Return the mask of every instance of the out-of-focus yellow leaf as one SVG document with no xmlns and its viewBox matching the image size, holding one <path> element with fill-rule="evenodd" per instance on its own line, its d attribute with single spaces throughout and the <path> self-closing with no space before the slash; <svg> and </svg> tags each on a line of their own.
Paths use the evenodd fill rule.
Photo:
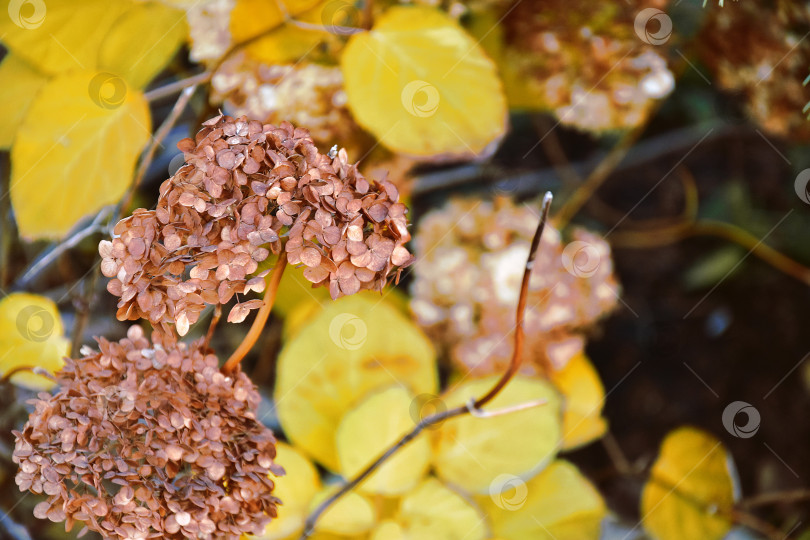
<svg viewBox="0 0 810 540">
<path fill-rule="evenodd" d="M 299 306 L 307 304 L 314 303 L 319 306 L 331 303 L 328 287 L 312 288 L 312 284 L 303 276 L 303 268 L 290 266 L 284 272 L 273 307 L 274 312 L 286 318 L 290 316 Z M 270 268 L 275 264 L 275 258 L 269 258 L 268 260 L 260 264 L 257 272 Z"/>
<path fill-rule="evenodd" d="M 277 378 L 274 396 L 280 420 L 286 434 L 295 445 L 332 470 L 339 470 L 339 464 L 335 448 L 335 431 L 344 413 L 371 391 L 397 383 L 405 385 L 414 395 L 436 392 L 437 380 L 434 350 L 428 339 L 413 323 L 376 296 L 354 295 L 330 303 L 282 349 L 278 359 Z"/>
<path fill-rule="evenodd" d="M 272 478 L 275 483 L 274 495 L 283 502 L 278 512 L 278 517 L 269 523 L 262 535 L 250 537 L 265 540 L 278 540 L 299 535 L 303 529 L 309 506 L 321 489 L 321 485 L 317 469 L 306 457 L 288 444 L 279 442 L 276 448 L 278 453 L 274 461 L 285 469 L 285 476 Z"/>
<path fill-rule="evenodd" d="M 244 48 L 250 56 L 263 63 L 270 65 L 294 63 L 306 56 L 316 58 L 318 45 L 330 41 L 336 41 L 336 36 L 323 30 L 309 30 L 290 24 L 281 24 L 277 29 Z M 327 18 L 330 12 L 324 10 L 332 3 L 326 2 L 296 16 L 298 21 L 324 26 L 328 25 Z"/>
<path fill-rule="evenodd" d="M 62 368 L 64 357 L 69 354 L 69 340 L 63 336 L 64 331 L 59 312 L 53 301 L 42 296 L 25 293 L 13 293 L 0 300 L 0 373 L 5 374 L 18 367 L 39 367 L 53 373 Z M 34 390 L 47 390 L 54 386 L 52 379 L 26 371 L 21 371 L 10 377 L 12 383 Z"/>
<path fill-rule="evenodd" d="M 498 478 L 504 475 L 512 475 L 527 479 L 534 475 L 555 457 L 560 443 L 561 431 L 560 399 L 554 387 L 544 380 L 517 376 L 484 408 L 491 411 L 539 400 L 546 400 L 546 404 L 489 418 L 479 418 L 469 415 L 446 421 L 433 433 L 434 453 L 434 466 L 439 477 L 451 484 L 469 492 L 486 493 L 496 488 Z M 471 397 L 480 397 L 494 385 L 498 375 L 466 383 L 454 389 L 443 398 L 448 409 L 467 403 Z"/>
<path fill-rule="evenodd" d="M 424 6 L 391 7 L 375 24 L 371 31 L 351 36 L 341 59 L 349 105 L 357 121 L 375 135 L 384 145 L 395 151 L 418 156 L 467 156 L 481 154 L 504 134 L 507 115 L 506 102 L 494 64 L 470 36 L 451 17 L 436 9 Z"/>
<path fill-rule="evenodd" d="M 600 525 L 608 510 L 595 487 L 571 464 L 563 460 L 556 460 L 526 484 L 515 477 L 510 484 L 510 490 L 476 498 L 492 524 L 493 534 L 505 540 L 598 540 L 600 532 Z"/>
<path fill-rule="evenodd" d="M 352 478 L 414 427 L 419 420 L 411 417 L 412 395 L 402 387 L 395 386 L 370 395 L 351 410 L 346 413 L 341 421 L 336 434 L 336 447 L 342 475 L 347 478 Z M 429 464 L 431 451 L 427 438 L 420 437 L 410 443 L 384 464 L 359 486 L 362 491 L 390 495 L 400 494 L 414 487 L 424 475 Z"/>
<path fill-rule="evenodd" d="M 284 22 L 284 15 L 278 4 L 278 0 L 237 0 L 231 14 L 229 26 L 234 42 L 240 42 L 268 31 Z M 282 0 L 289 15 L 296 16 L 316 6 L 322 0 Z"/>
<path fill-rule="evenodd" d="M 135 3 L 134 5 L 116 20 L 100 47 L 98 68 L 103 71 L 109 71 L 123 77 L 135 88 L 143 88 L 163 69 L 185 40 L 187 33 L 185 18 L 185 12 L 158 2 Z"/>
<path fill-rule="evenodd" d="M 602 436 L 607 429 L 607 422 L 601 415 L 605 397 L 604 388 L 595 369 L 584 353 L 579 353 L 570 359 L 564 368 L 552 374 L 552 381 L 563 394 L 563 441 L 562 448 L 566 450 L 576 448 L 592 441 Z"/>
<path fill-rule="evenodd" d="M 30 106 L 40 89 L 47 81 L 47 77 L 35 69 L 18 55 L 12 52 L 5 57 L 0 65 L 0 79 L 3 83 L 0 87 L 0 149 L 6 149 L 10 147 L 18 128 Z"/>
<path fill-rule="evenodd" d="M 482 540 L 488 537 L 487 525 L 482 512 L 469 501 L 432 476 L 402 498 L 398 520 L 402 531 L 401 538 L 411 540 L 427 539 L 436 540 Z M 395 531 L 385 531 L 381 534 L 390 534 Z M 398 536 L 388 536 L 394 540 Z"/>
<path fill-rule="evenodd" d="M 358 535 L 370 530 L 376 521 L 375 509 L 367 499 L 355 492 L 349 492 L 336 501 L 330 508 L 325 511 L 316 524 L 316 532 L 329 534 L 344 535 Z M 328 487 L 317 494 L 310 507 L 310 511 L 314 510 L 319 504 L 334 493 L 337 487 Z"/>
<path fill-rule="evenodd" d="M 405 540 L 406 538 L 405 534 L 401 526 L 395 520 L 385 520 L 380 522 L 371 535 L 371 540 Z"/>
<path fill-rule="evenodd" d="M 11 197 L 21 235 L 26 238 L 57 238 L 65 234 L 83 217 L 119 200 L 131 181 L 137 157 L 150 136 L 151 122 L 148 106 L 142 94 L 129 88 L 122 78 L 108 73 L 81 71 L 56 77 L 43 86 L 19 129 L 11 151 L 12 170 L 10 186 Z"/>
<path fill-rule="evenodd" d="M 96 69 L 99 51 L 108 32 L 120 15 L 133 4 L 130 0 L 31 0 L 26 2 L 9 3 L 9 14 L 0 18 L 0 35 L 4 44 L 14 52 L 45 73 L 53 75 L 79 69 L 86 70 Z"/>
<path fill-rule="evenodd" d="M 735 501 L 734 483 L 730 470 L 731 458 L 720 442 L 712 436 L 695 428 L 683 427 L 669 433 L 662 444 L 659 455 L 651 471 L 651 476 L 642 493 L 641 506 L 642 524 L 651 537 L 661 540 L 671 540 L 687 538 L 699 538 L 707 540 L 719 540 L 727 534 L 732 525 L 726 513 L 731 509 Z"/>
</svg>

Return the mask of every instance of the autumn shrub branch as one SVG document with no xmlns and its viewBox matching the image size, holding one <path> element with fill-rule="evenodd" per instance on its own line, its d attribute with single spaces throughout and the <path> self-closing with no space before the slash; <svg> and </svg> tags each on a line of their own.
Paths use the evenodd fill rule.
<svg viewBox="0 0 810 540">
<path fill-rule="evenodd" d="M 375 471 L 421 433 L 424 429 L 440 424 L 449 419 L 469 414 L 477 416 L 491 416 L 479 409 L 494 399 L 518 371 L 522 362 L 524 334 L 523 325 L 530 278 L 542 235 L 547 222 L 552 199 L 551 193 L 547 192 L 543 198 L 540 220 L 532 240 L 523 275 L 517 307 L 514 340 L 514 349 L 507 369 L 493 387 L 479 399 L 471 398 L 468 403 L 422 418 L 417 425 L 359 473 L 319 505 L 307 517 L 301 539 L 307 539 L 314 531 L 315 525 L 324 512 L 342 497 L 359 485 Z M 504 411 L 496 411 L 497 414 L 521 410 L 529 406 L 537 405 L 542 402 L 532 402 L 531 404 L 511 408 Z"/>
</svg>

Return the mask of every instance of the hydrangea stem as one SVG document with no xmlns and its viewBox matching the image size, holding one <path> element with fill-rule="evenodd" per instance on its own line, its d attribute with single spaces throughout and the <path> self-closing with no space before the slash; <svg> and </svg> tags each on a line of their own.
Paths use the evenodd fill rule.
<svg viewBox="0 0 810 540">
<path fill-rule="evenodd" d="M 224 364 L 222 370 L 225 374 L 234 371 L 256 342 L 265 325 L 273 306 L 278 288 L 284 271 L 287 265 L 287 258 L 286 251 L 283 250 L 274 268 L 271 273 L 269 282 L 263 299 L 263 303 L 256 316 L 251 327 L 243 340 L 239 346 Z"/>
<path fill-rule="evenodd" d="M 533 265 L 548 216 L 552 199 L 551 193 L 546 193 L 543 202 L 540 222 L 536 230 L 524 270 L 517 310 L 513 353 L 507 370 L 489 392 L 477 399 L 472 399 L 467 404 L 425 417 L 411 430 L 369 465 L 318 506 L 307 518 L 301 539 L 307 539 L 314 531 L 315 525 L 320 516 L 334 503 L 361 483 L 391 457 L 421 433 L 425 428 L 439 424 L 451 418 L 474 413 L 481 407 L 494 399 L 518 371 L 522 362 L 523 342 L 524 335 L 523 324 L 528 292 L 528 287 Z M 518 407 L 513 410 L 521 410 L 526 407 Z M 531 406 L 541 404 L 537 402 Z"/>
</svg>

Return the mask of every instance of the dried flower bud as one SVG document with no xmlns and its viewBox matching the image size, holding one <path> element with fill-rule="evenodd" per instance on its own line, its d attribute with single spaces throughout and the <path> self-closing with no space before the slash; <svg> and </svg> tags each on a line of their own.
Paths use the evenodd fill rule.
<svg viewBox="0 0 810 540">
<path fill-rule="evenodd" d="M 236 294 L 264 290 L 263 274 L 251 276 L 270 253 L 286 250 L 290 264 L 304 264 L 306 278 L 316 286 L 329 286 L 332 298 L 355 293 L 362 289 L 381 289 L 392 274 L 396 275 L 414 259 L 404 245 L 410 239 L 405 206 L 398 202 L 398 190 L 391 182 L 368 182 L 348 160 L 344 149 L 330 156 L 319 153 L 307 131 L 285 122 L 279 126 L 222 116 L 207 121 L 194 140 L 185 138 L 177 146 L 184 151 L 186 164 L 161 186 L 156 210 L 139 210 L 116 225 L 114 240 L 100 243 L 103 275 L 113 278 L 106 288 L 121 298 L 117 315 L 120 320 L 146 318 L 156 325 L 174 323 L 182 336 L 207 304 L 225 304 Z M 260 302 L 241 302 L 234 307 L 228 320 L 240 323 Z"/>
<path fill-rule="evenodd" d="M 15 480 L 21 490 L 47 495 L 47 500 L 36 505 L 35 516 L 65 522 L 69 530 L 77 521 L 108 539 L 157 538 L 239 538 L 242 533 L 259 533 L 276 513 L 277 499 L 272 495 L 274 484 L 268 473 L 283 473 L 273 462 L 276 452 L 274 435 L 254 416 L 260 397 L 246 375 L 239 371 L 227 377 L 219 371 L 216 356 L 202 352 L 200 343 L 166 345 L 148 341 L 139 327 L 132 326 L 126 339 L 116 342 L 99 339 L 100 351 L 75 360 L 69 358 L 57 377 L 61 388 L 55 395 L 41 394 L 22 432 L 15 432 L 16 444 L 12 460 L 20 466 Z"/>
</svg>

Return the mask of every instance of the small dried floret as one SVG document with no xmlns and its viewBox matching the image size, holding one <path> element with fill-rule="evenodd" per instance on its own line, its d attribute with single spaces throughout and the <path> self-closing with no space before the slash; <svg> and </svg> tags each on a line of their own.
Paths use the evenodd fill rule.
<svg viewBox="0 0 810 540">
<path fill-rule="evenodd" d="M 16 444 L 12 460 L 20 466 L 15 480 L 21 490 L 47 495 L 47 500 L 36 505 L 34 516 L 65 522 L 69 530 L 77 521 L 108 539 L 165 538 L 223 538 L 238 539 L 242 533 L 259 533 L 276 513 L 277 499 L 272 495 L 274 484 L 268 475 L 283 473 L 274 463 L 276 442 L 271 431 L 260 423 L 255 413 L 260 399 L 255 387 L 240 370 L 226 377 L 219 371 L 217 357 L 202 350 L 202 340 L 189 345 L 167 342 L 164 346 L 146 339 L 140 327 L 132 326 L 126 339 L 116 342 L 99 339 L 100 352 L 90 351 L 80 359 L 69 359 L 57 377 L 61 389 L 53 396 L 43 393 L 34 401 L 35 409 L 21 432 L 15 432 Z"/>
<path fill-rule="evenodd" d="M 120 298 L 117 315 L 120 320 L 146 318 L 156 325 L 174 323 L 182 336 L 207 304 L 224 304 L 240 293 L 264 290 L 263 274 L 254 275 L 262 261 L 284 249 L 291 264 L 304 264 L 306 278 L 316 286 L 328 286 L 333 299 L 365 289 L 378 289 L 414 259 L 404 245 L 410 238 L 404 205 L 398 202 L 398 190 L 390 181 L 368 182 L 349 161 L 343 148 L 331 156 L 319 153 L 307 131 L 285 122 L 279 126 L 223 116 L 208 120 L 195 139 L 183 139 L 177 146 L 184 151 L 186 164 L 161 186 L 156 210 L 139 210 L 116 225 L 114 240 L 101 242 L 102 272 L 111 279 L 107 289 Z M 229 321 L 240 321 L 261 302 L 239 302 L 232 310 Z"/>
</svg>

